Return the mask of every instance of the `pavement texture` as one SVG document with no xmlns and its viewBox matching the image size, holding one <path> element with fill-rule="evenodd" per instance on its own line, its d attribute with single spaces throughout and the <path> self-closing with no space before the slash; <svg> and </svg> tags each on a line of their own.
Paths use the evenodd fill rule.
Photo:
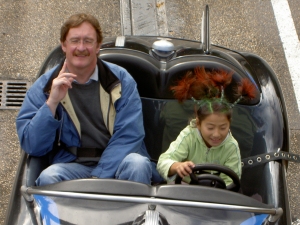
<svg viewBox="0 0 300 225">
<path fill-rule="evenodd" d="M 207 3 L 210 7 L 211 43 L 227 47 L 235 50 L 252 52 L 264 58 L 273 69 L 278 77 L 285 98 L 288 115 L 291 147 L 290 152 L 300 154 L 299 144 L 300 140 L 300 118 L 295 96 L 281 41 L 279 35 L 270 0 L 206 0 L 170 0 L 165 3 L 169 36 L 191 39 L 200 40 L 200 25 L 203 8 Z M 83 0 L 73 1 L 69 0 L 63 1 L 55 0 L 49 1 L 27 0 L 0 0 L 0 80 L 11 80 L 18 79 L 33 82 L 42 63 L 51 50 L 59 44 L 59 33 L 62 23 L 72 14 L 79 12 L 85 12 L 95 15 L 101 23 L 105 37 L 121 35 L 120 4 L 119 0 L 101 1 Z M 13 182 L 20 154 L 19 144 L 15 127 L 15 120 L 18 110 L 0 110 L 0 225 L 3 224 Z M 300 224 L 300 189 L 299 185 L 300 177 L 300 164 L 289 163 L 287 176 L 291 213 L 294 224 Z M 298 36 L 300 36 L 300 7 L 299 0 L 288 0 Z"/>
</svg>

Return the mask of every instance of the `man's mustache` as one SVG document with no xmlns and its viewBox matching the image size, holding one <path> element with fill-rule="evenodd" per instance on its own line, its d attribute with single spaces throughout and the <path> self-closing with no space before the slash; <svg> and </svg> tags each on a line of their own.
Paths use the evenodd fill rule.
<svg viewBox="0 0 300 225">
<path fill-rule="evenodd" d="M 76 56 L 90 56 L 90 53 L 87 51 L 75 51 L 74 54 Z"/>
</svg>

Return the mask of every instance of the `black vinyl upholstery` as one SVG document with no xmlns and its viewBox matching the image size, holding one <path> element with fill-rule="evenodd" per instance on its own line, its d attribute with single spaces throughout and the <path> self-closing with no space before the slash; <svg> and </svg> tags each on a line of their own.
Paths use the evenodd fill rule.
<svg viewBox="0 0 300 225">
<path fill-rule="evenodd" d="M 226 61 L 212 56 L 205 56 L 201 55 L 180 57 L 173 59 L 166 63 L 160 62 L 149 54 L 142 52 L 126 49 L 105 49 L 101 51 L 101 59 L 118 65 L 123 67 L 130 73 L 137 83 L 137 88 L 142 99 L 144 119 L 144 125 L 146 134 L 145 141 L 148 151 L 153 160 L 157 160 L 160 154 L 165 151 L 172 140 L 174 140 L 181 130 L 188 124 L 188 120 L 193 116 L 193 107 L 188 106 L 188 109 L 184 109 L 176 103 L 171 91 L 170 87 L 176 83 L 181 77 L 185 75 L 188 70 L 192 70 L 197 66 L 206 68 L 207 70 L 221 69 L 234 72 L 233 77 L 233 83 L 239 82 L 242 78 L 246 76 L 242 71 Z M 27 186 L 33 186 L 36 179 L 42 170 L 49 165 L 47 156 L 39 158 L 28 156 Z M 53 64 L 57 63 L 58 58 L 64 57 L 59 47 L 53 52 L 55 60 L 48 59 L 47 63 Z M 259 96 L 248 104 L 250 105 L 259 103 Z M 172 138 L 166 139 L 168 130 L 173 131 Z M 231 85 L 225 91 L 230 98 Z M 163 118 L 163 113 L 167 110 L 169 118 Z M 41 72 L 45 72 L 47 65 L 44 65 Z M 239 140 L 241 144 L 244 141 Z M 161 68 L 163 65 L 165 68 Z"/>
</svg>

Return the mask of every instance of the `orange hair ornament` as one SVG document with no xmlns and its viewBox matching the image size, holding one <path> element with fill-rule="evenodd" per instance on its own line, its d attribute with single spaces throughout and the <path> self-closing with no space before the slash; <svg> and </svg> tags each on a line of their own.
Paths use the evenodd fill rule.
<svg viewBox="0 0 300 225">
<path fill-rule="evenodd" d="M 255 98 L 257 94 L 257 90 L 254 84 L 247 78 L 243 78 L 239 84 L 238 82 L 236 87 L 232 89 L 233 93 L 232 94 L 235 99 L 233 103 L 231 103 L 227 100 L 225 96 L 224 91 L 228 85 L 232 84 L 232 78 L 233 72 L 228 72 L 224 70 L 213 70 L 209 71 L 204 69 L 204 67 L 197 67 L 192 71 L 188 71 L 182 79 L 178 81 L 177 85 L 170 88 L 174 92 L 174 97 L 180 102 L 188 99 L 192 99 L 197 105 L 201 106 L 205 104 L 211 104 L 211 102 L 218 102 L 222 104 L 226 104 L 230 108 L 234 107 L 235 105 L 243 99 L 244 100 L 251 99 Z"/>
</svg>

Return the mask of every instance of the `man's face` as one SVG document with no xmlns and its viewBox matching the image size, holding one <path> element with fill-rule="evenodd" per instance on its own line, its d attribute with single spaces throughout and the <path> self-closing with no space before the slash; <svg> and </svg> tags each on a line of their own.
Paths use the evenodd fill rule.
<svg viewBox="0 0 300 225">
<path fill-rule="evenodd" d="M 67 64 L 69 70 L 75 70 L 87 69 L 95 67 L 97 60 L 97 54 L 100 48 L 100 44 L 97 43 L 97 39 L 96 32 L 93 26 L 87 22 L 83 22 L 80 26 L 70 29 L 66 37 L 66 40 L 62 43 L 61 43 L 63 51 L 66 53 Z"/>
</svg>

